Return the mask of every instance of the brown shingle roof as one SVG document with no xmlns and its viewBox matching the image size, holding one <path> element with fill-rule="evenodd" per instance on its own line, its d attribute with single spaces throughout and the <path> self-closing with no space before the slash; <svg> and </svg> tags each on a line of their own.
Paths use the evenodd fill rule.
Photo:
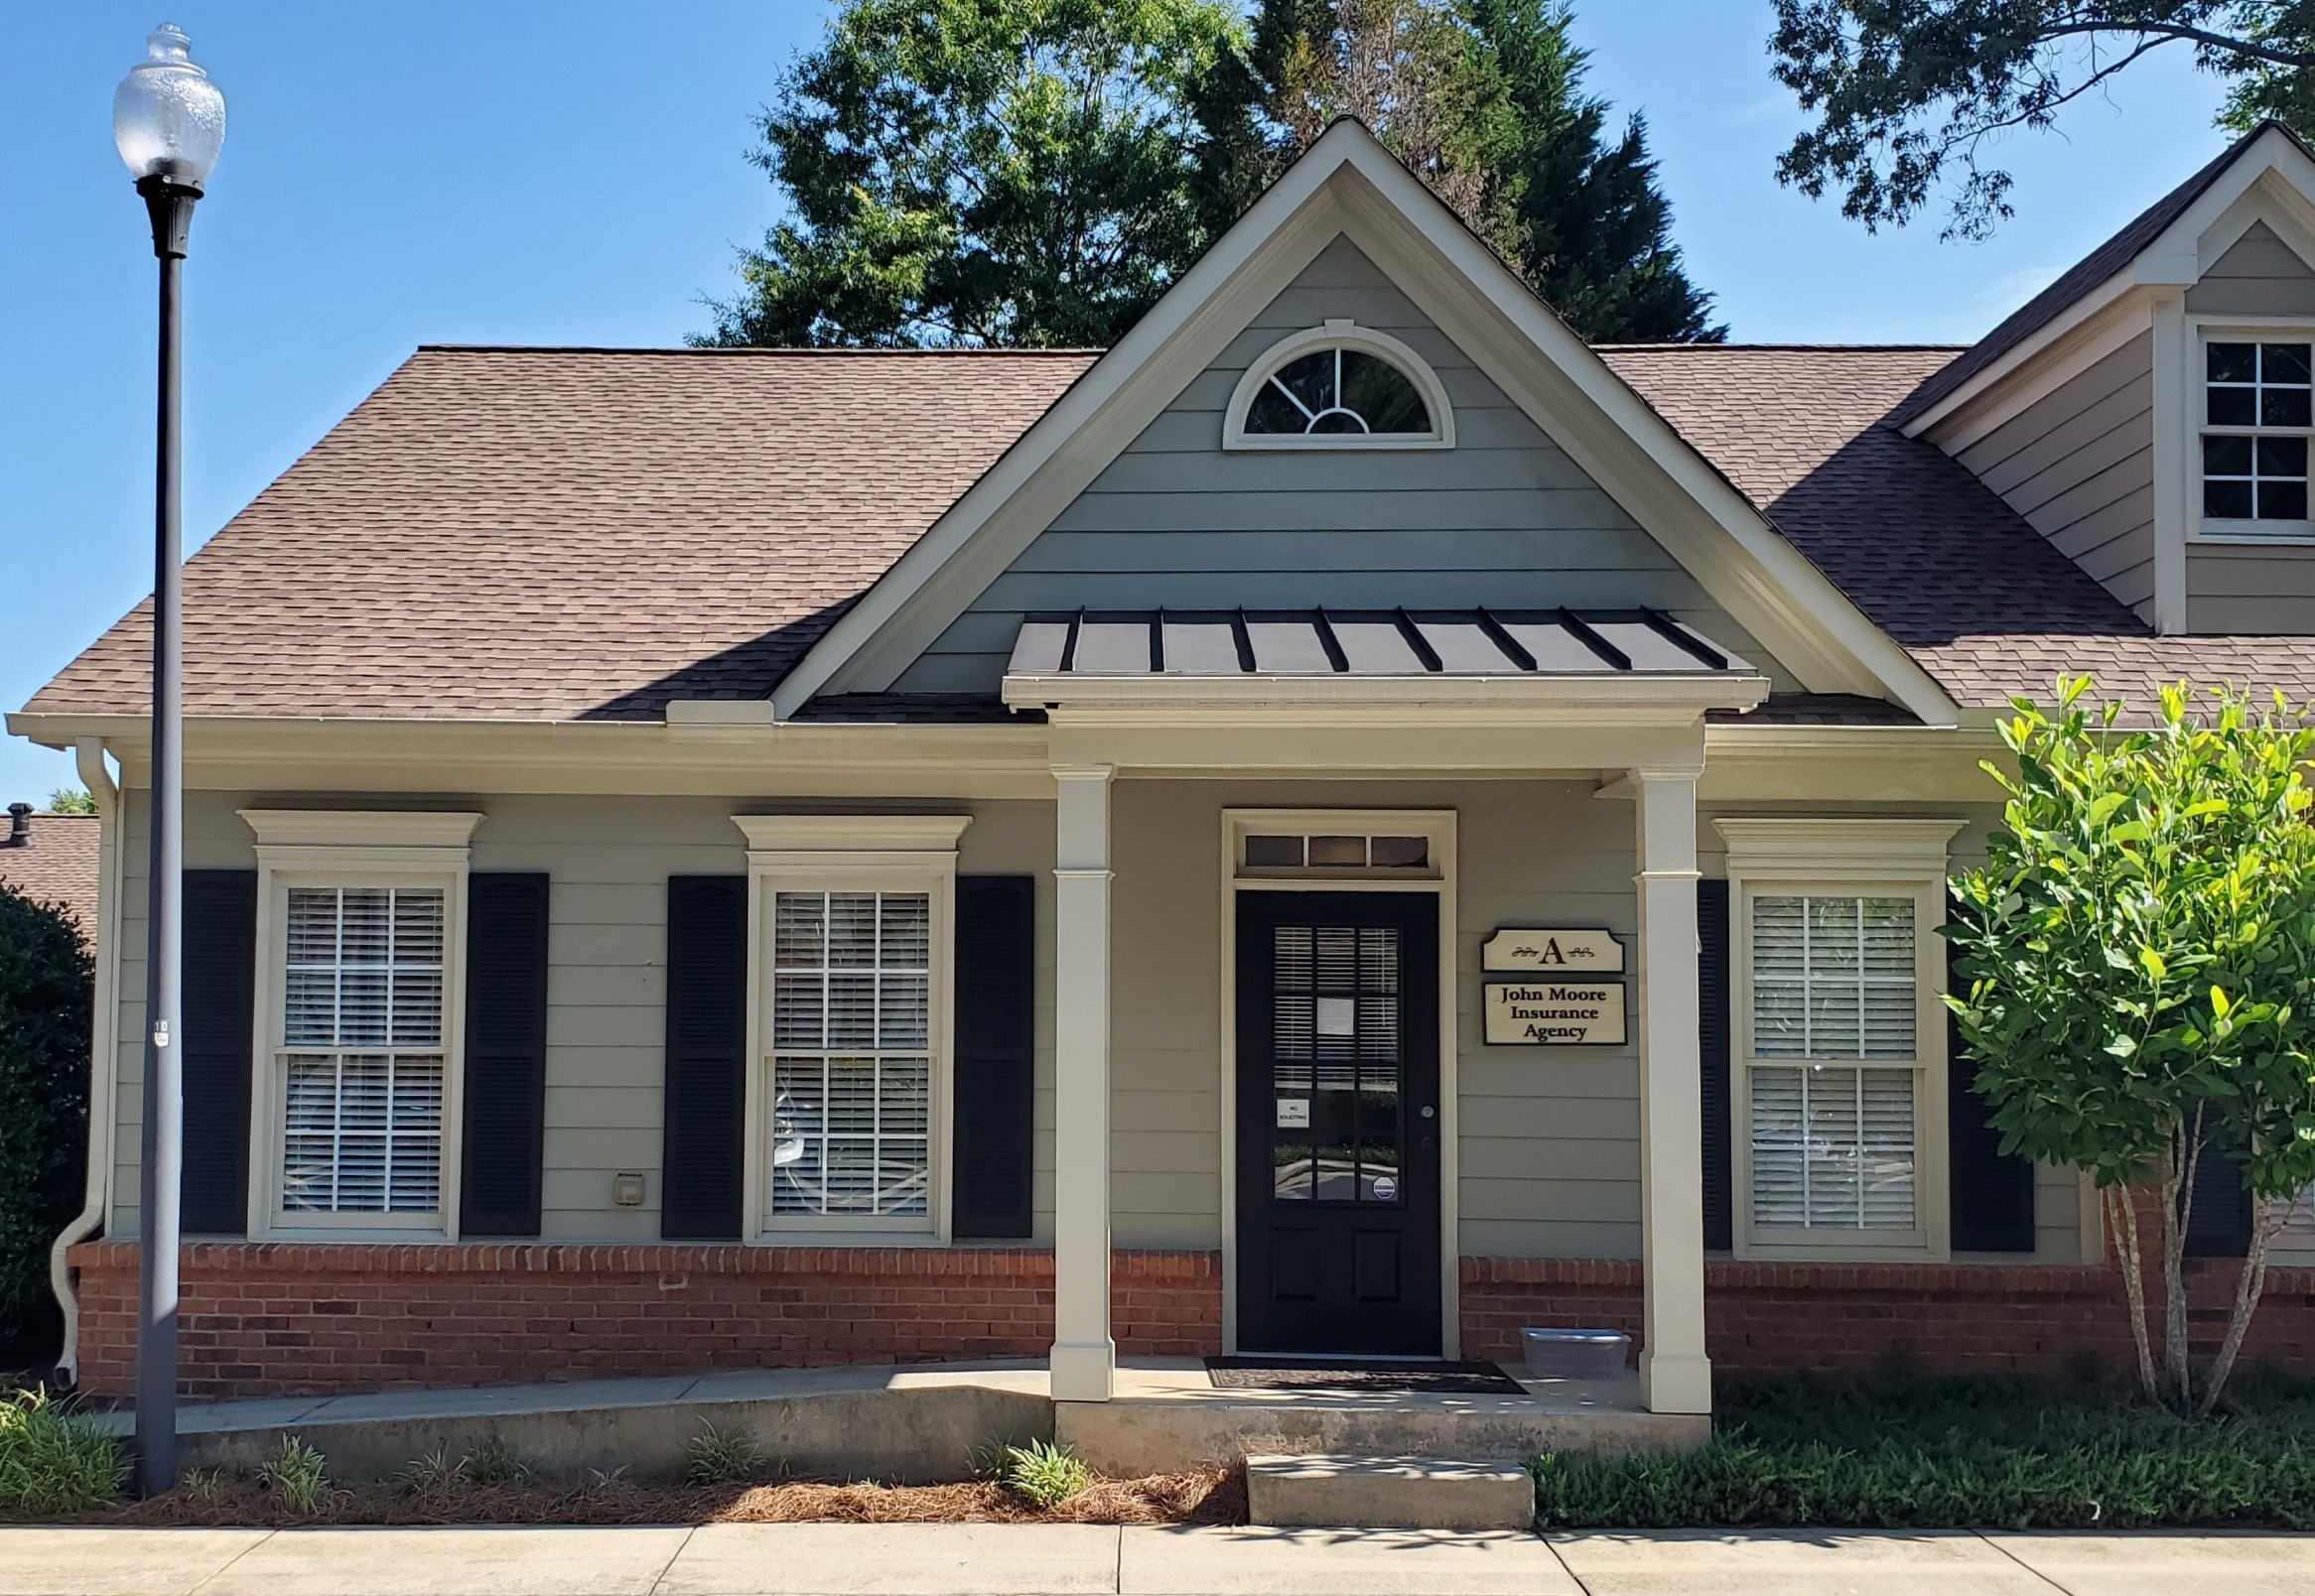
<svg viewBox="0 0 2315 1596">
<path fill-rule="evenodd" d="M 2104 693 L 2145 705 L 2168 682 L 2228 680 L 2315 700 L 2315 637 L 2160 637 L 1961 466 L 1928 443 L 1907 439 L 1891 423 L 1907 396 L 1955 356 L 1952 348 L 1682 345 L 1605 348 L 1602 357 L 1742 490 L 1772 523 L 1963 705 L 2000 705 L 2015 696 L 2045 696 L 2058 673 L 2092 671 Z"/>
<path fill-rule="evenodd" d="M 97 925 L 99 877 L 99 820 L 97 816 L 38 813 L 30 817 L 29 843 L 0 849 L 0 884 L 35 903 L 59 905 L 75 921 L 84 939 L 93 942 Z M 9 835 L 9 820 L 0 815 L 0 840 Z"/>
<path fill-rule="evenodd" d="M 192 560 L 188 573 L 188 710 L 195 715 L 652 720 L 670 698 L 763 697 L 833 620 L 1093 362 L 1091 352 L 634 351 L 428 347 L 418 353 Z M 2315 638 L 2159 638 L 1954 461 L 1894 431 L 1889 419 L 1957 354 L 1951 347 L 1683 346 L 1607 347 L 1601 354 L 1811 559 L 1966 706 L 2045 692 L 2059 671 L 2094 670 L 2105 689 L 2142 700 L 2162 681 L 2223 676 L 2315 699 Z M 147 705 L 143 610 L 108 631 L 31 702 L 35 712 L 141 713 Z"/>
<path fill-rule="evenodd" d="M 190 561 L 186 576 L 186 711 L 195 715 L 567 719 L 656 717 L 669 697 L 762 696 L 835 618 L 1091 364 L 1092 354 L 423 347 Z M 33 712 L 140 712 L 148 706 L 148 610 L 140 605 L 32 700 Z"/>
</svg>

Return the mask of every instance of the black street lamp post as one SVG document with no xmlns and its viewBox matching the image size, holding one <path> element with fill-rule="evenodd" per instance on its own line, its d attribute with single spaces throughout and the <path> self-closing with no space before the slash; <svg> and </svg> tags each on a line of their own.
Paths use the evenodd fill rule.
<svg viewBox="0 0 2315 1596">
<path fill-rule="evenodd" d="M 139 1496 L 152 1497 L 173 1488 L 177 1479 L 177 1352 L 183 1106 L 182 1075 L 182 844 L 180 278 L 194 208 L 223 141 L 225 104 L 218 89 L 190 58 L 188 37 L 166 22 L 147 38 L 147 55 L 118 85 L 112 105 L 115 142 L 148 207 L 159 270 L 159 310 L 149 911 L 140 1194 L 140 1293 L 135 1425 Z"/>
</svg>

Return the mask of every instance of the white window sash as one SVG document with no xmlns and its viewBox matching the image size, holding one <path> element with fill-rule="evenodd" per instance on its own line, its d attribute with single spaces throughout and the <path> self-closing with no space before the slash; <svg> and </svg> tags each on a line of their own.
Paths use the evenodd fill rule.
<svg viewBox="0 0 2315 1596">
<path fill-rule="evenodd" d="M 258 948 L 255 1013 L 258 1076 L 251 1095 L 250 1212 L 252 1237 L 281 1240 L 456 1241 L 463 1108 L 463 1035 L 467 850 L 463 847 L 308 844 L 270 846 L 259 842 Z M 442 1021 L 438 1046 L 321 1047 L 292 1043 L 287 1034 L 289 893 L 307 887 L 323 889 L 432 889 L 443 893 Z M 437 1208 L 429 1211 L 340 1212 L 289 1209 L 285 1201 L 289 1059 L 333 1054 L 440 1058 L 443 1072 Z"/>
<path fill-rule="evenodd" d="M 2213 382 L 2208 375 L 2211 346 L 2218 344 L 2307 344 L 2315 352 L 2315 329 L 2300 325 L 2235 326 L 2220 322 L 2197 321 L 2191 351 L 2191 439 L 2188 451 L 2189 490 L 2189 525 L 2196 541 L 2259 543 L 2305 541 L 2315 536 L 2315 518 L 2286 519 L 2214 516 L 2206 513 L 2204 438 L 2229 437 L 2250 440 L 2254 453 L 2258 438 L 2293 438 L 2308 442 L 2310 467 L 2304 478 L 2267 478 L 2306 481 L 2311 499 L 2315 499 L 2315 421 L 2304 428 L 2262 425 L 2256 421 L 2256 396 L 2263 387 L 2296 388 L 2296 384 Z M 2254 419 L 2248 424 L 2210 422 L 2209 399 L 2213 388 L 2233 389 L 2253 395 Z M 2232 473 L 2222 473 L 2220 479 L 2246 479 Z"/>
<path fill-rule="evenodd" d="M 1731 1064 L 1733 1243 L 1737 1257 L 1871 1261 L 1934 1260 L 1949 1256 L 1945 978 L 1945 941 L 1935 930 L 1947 917 L 1943 864 L 1933 876 L 1895 876 L 1873 869 L 1871 833 L 1860 823 L 1854 836 L 1828 837 L 1826 864 L 1778 875 L 1787 859 L 1744 860 L 1730 822 Z M 1847 899 L 1906 899 L 1913 903 L 1913 1055 L 1908 1058 L 1808 1058 L 1762 1054 L 1758 1049 L 1754 1011 L 1761 984 L 1753 963 L 1754 901 L 1781 897 Z M 1755 1107 L 1760 1088 L 1779 1071 L 1814 1071 L 1825 1087 L 1862 1095 L 1869 1083 L 1838 1072 L 1878 1072 L 1909 1077 L 1912 1088 L 1913 1223 L 1904 1229 L 1760 1224 L 1755 1208 Z M 1869 1144 L 1858 1153 L 1858 1180 L 1865 1180 L 1871 1161 Z M 1908 839 L 1907 857 L 1926 852 L 1922 839 Z M 1808 848 L 1804 830 L 1793 834 L 1795 848 Z"/>
</svg>

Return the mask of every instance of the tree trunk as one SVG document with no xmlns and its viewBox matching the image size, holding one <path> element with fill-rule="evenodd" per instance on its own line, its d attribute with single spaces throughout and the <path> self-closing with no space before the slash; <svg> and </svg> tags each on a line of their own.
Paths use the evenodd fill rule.
<svg viewBox="0 0 2315 1596">
<path fill-rule="evenodd" d="M 2239 1274 L 2237 1292 L 2226 1334 L 2209 1376 L 2197 1415 L 2206 1417 L 2214 1410 L 2235 1366 L 2252 1318 L 2261 1299 L 2272 1238 L 2279 1229 L 2288 1210 L 2263 1214 L 2253 1228 L 2248 1250 Z"/>
<path fill-rule="evenodd" d="M 2147 1301 L 2142 1268 L 2139 1230 L 2132 1188 L 2124 1185 L 2103 1187 L 2101 1194 L 2112 1215 L 2115 1241 L 2125 1285 L 2137 1368 L 2143 1395 L 2150 1400 L 2158 1400 L 2160 1396 L 2151 1348 Z"/>
<path fill-rule="evenodd" d="M 2163 1258 L 2166 1309 L 2164 1366 L 2169 1396 L 2183 1411 L 2192 1400 L 2188 1306 L 2185 1270 L 2185 1237 L 2192 1210 L 2194 1178 L 2201 1145 L 2199 1109 L 2192 1129 L 2182 1125 L 2175 1131 L 2163 1178 Z"/>
</svg>

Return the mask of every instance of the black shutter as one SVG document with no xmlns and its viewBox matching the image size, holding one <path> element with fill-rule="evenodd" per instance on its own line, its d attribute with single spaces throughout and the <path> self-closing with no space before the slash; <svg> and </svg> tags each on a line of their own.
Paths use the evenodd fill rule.
<svg viewBox="0 0 2315 1596">
<path fill-rule="evenodd" d="M 1958 1019 L 1949 1013 L 1949 1158 L 1951 1246 L 1955 1252 L 2032 1253 L 2035 1248 L 2035 1173 L 2030 1159 L 1999 1151 L 1999 1133 L 1990 1123 L 1991 1107 L 1976 1088 L 1977 1063 L 1966 1050 Z M 1959 994 L 1964 982 L 1953 945 L 1948 943 L 1949 990 Z"/>
<path fill-rule="evenodd" d="M 2206 1131 L 2205 1142 L 2197 1161 L 2184 1241 L 2186 1256 L 2202 1258 L 2243 1258 L 2248 1253 L 2255 1206 L 2245 1179 L 2241 1161 L 2241 1141 L 2229 1131 Z"/>
<path fill-rule="evenodd" d="M 1032 1230 L 1034 1003 L 1034 879 L 1024 876 L 961 876 L 958 881 L 954 969 L 955 1012 L 953 1235 L 961 1239 L 1021 1239 Z"/>
<path fill-rule="evenodd" d="M 181 1179 L 181 1227 L 190 1234 L 245 1235 L 247 1231 L 255 956 L 256 871 L 237 869 L 186 870 L 183 880 L 183 1155 Z"/>
<path fill-rule="evenodd" d="M 540 1234 L 547 1006 L 548 876 L 542 872 L 474 872 L 469 879 L 466 959 L 467 1002 L 464 1041 L 464 1115 L 460 1231 L 462 1236 L 534 1238 Z"/>
<path fill-rule="evenodd" d="M 665 1072 L 661 1192 L 663 1237 L 672 1240 L 739 1240 L 742 1234 L 748 880 L 742 875 L 682 875 L 669 878 Z"/>
<path fill-rule="evenodd" d="M 1698 882 L 1702 1148 L 1702 1212 L 1705 1247 L 1709 1250 L 1731 1250 L 1733 1222 L 1731 1098 L 1731 1000 L 1729 882 L 1708 877 Z"/>
</svg>

